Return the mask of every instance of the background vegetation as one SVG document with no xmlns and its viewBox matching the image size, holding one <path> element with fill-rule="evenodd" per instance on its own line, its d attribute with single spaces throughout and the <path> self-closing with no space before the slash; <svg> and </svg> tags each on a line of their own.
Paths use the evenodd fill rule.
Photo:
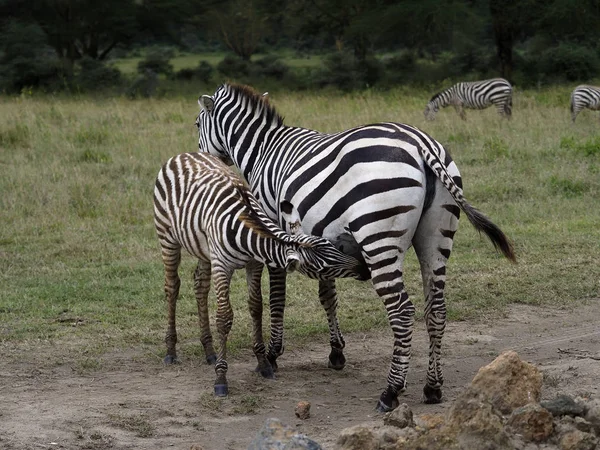
<svg viewBox="0 0 600 450">
<path fill-rule="evenodd" d="M 544 85 L 559 82 L 589 81 L 597 76 L 600 66 L 600 2 L 596 0 L 216 0 L 183 1 L 179 0 L 4 0 L 0 2 L 0 91 L 18 93 L 32 88 L 52 92 L 111 91 L 131 97 L 163 95 L 186 87 L 185 80 L 194 80 L 194 87 L 220 84 L 224 78 L 254 84 L 258 81 L 270 89 L 317 89 L 329 86 L 344 90 L 391 87 L 409 84 L 432 86 L 449 79 L 475 79 L 501 75 L 520 87 Z"/>
<path fill-rule="evenodd" d="M 174 154 L 198 148 L 194 120 L 198 108 L 194 97 L 188 99 L 60 98 L 24 95 L 0 99 L 0 286 L 0 342 L 6 345 L 34 345 L 42 340 L 71 348 L 71 357 L 86 367 L 97 364 L 96 356 L 113 349 L 141 346 L 158 359 L 164 357 L 165 307 L 163 295 L 163 270 L 152 220 L 152 190 L 160 164 Z M 334 131 L 365 123 L 393 119 L 417 125 L 447 145 L 462 172 L 467 199 L 488 214 L 514 240 L 520 264 L 511 266 L 464 220 L 458 232 L 448 272 L 447 293 L 450 320 L 495 318 L 511 303 L 568 307 L 597 299 L 600 291 L 597 259 L 600 252 L 600 141 L 596 114 L 585 110 L 572 126 L 567 105 L 569 89 L 561 88 L 522 91 L 516 95 L 513 121 L 501 120 L 493 109 L 468 113 L 468 122 L 460 121 L 453 110 L 441 111 L 436 122 L 425 122 L 421 112 L 429 94 L 423 90 L 403 88 L 383 93 L 324 94 L 284 93 L 272 96 L 272 101 L 289 124 Z M 327 324 L 317 298 L 317 283 L 297 275 L 291 277 L 286 323 L 288 349 L 309 338 L 328 342 Z M 369 282 L 339 281 L 341 327 L 346 332 L 388 327 L 384 308 Z M 186 257 L 181 274 L 183 282 L 178 317 L 182 356 L 195 357 L 201 355 L 196 309 L 192 291 L 193 258 Z M 232 338 L 233 348 L 248 347 L 250 332 L 243 271 L 234 278 L 233 296 L 235 316 Z M 406 266 L 407 288 L 421 315 L 422 295 L 418 265 L 411 251 Z"/>
</svg>

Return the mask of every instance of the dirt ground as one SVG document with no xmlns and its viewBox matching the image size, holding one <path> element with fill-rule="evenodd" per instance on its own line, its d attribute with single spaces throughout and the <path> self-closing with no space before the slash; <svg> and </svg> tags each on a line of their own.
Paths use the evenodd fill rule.
<svg viewBox="0 0 600 450">
<path fill-rule="evenodd" d="M 55 347 L 20 349 L 19 363 L 13 356 L 0 360 L 0 449 L 189 449 L 193 443 L 205 450 L 245 449 L 267 417 L 274 417 L 321 443 L 327 449 L 332 449 L 340 429 L 377 418 L 374 407 L 385 382 L 392 345 L 391 333 L 387 332 L 347 335 L 346 368 L 339 372 L 327 369 L 327 336 L 310 348 L 288 349 L 280 359 L 277 380 L 264 380 L 254 373 L 255 359 L 249 351 L 229 361 L 230 396 L 222 402 L 212 397 L 213 368 L 196 361 L 186 361 L 175 367 L 164 367 L 158 358 L 150 361 L 133 352 L 113 354 L 104 359 L 100 368 L 81 375 L 68 364 L 50 364 L 60 350 Z M 600 396 L 600 300 L 573 310 L 559 310 L 518 305 L 511 308 L 506 317 L 489 323 L 449 322 L 444 343 L 445 401 L 439 405 L 423 405 L 421 395 L 427 364 L 427 338 L 422 321 L 418 322 L 415 331 L 408 390 L 401 399 L 417 413 L 442 412 L 482 366 L 493 360 L 502 350 L 515 349 L 523 359 L 536 364 L 544 373 L 544 397 L 549 398 L 558 393 Z M 311 418 L 302 421 L 294 416 L 294 407 L 300 399 L 312 403 Z M 4 356 L 11 351 L 2 343 Z"/>
</svg>

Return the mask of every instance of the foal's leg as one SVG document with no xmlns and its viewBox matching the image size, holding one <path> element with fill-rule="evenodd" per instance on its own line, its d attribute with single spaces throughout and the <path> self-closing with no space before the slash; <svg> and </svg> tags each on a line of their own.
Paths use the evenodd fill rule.
<svg viewBox="0 0 600 450">
<path fill-rule="evenodd" d="M 181 282 L 178 273 L 181 257 L 181 248 L 179 244 L 165 241 L 161 241 L 161 250 L 165 273 L 164 289 L 166 298 L 168 313 L 168 323 L 165 341 L 167 348 L 167 352 L 163 362 L 166 364 L 173 364 L 178 363 L 176 348 L 177 339 L 176 324 L 176 306 Z"/>
<path fill-rule="evenodd" d="M 201 342 L 203 346 L 207 363 L 213 365 L 216 361 L 216 355 L 213 346 L 213 339 L 210 329 L 208 305 L 208 296 L 210 288 L 211 268 L 210 262 L 199 260 L 194 275 L 194 287 L 199 317 L 199 324 L 201 332 Z"/>
<path fill-rule="evenodd" d="M 286 273 L 285 269 L 273 268 L 268 268 L 269 273 L 270 291 L 269 295 L 270 315 L 270 337 L 269 346 L 267 354 L 267 358 L 272 367 L 273 371 L 277 372 L 277 367 L 276 359 L 284 352 L 283 335 L 283 324 L 286 293 Z"/>
<path fill-rule="evenodd" d="M 219 336 L 220 346 L 215 367 L 216 378 L 214 386 L 214 391 L 216 396 L 227 396 L 228 390 L 226 375 L 228 367 L 226 359 L 227 353 L 227 343 L 228 335 L 231 329 L 233 320 L 233 311 L 230 303 L 229 294 L 230 283 L 233 272 L 232 270 L 218 266 L 218 262 L 212 261 L 212 277 L 217 298 L 217 310 L 216 325 Z"/>
<path fill-rule="evenodd" d="M 249 301 L 249 308 L 253 326 L 253 337 L 254 339 L 253 350 L 258 362 L 256 371 L 266 378 L 274 378 L 274 374 L 271 365 L 266 357 L 266 351 L 263 339 L 262 330 L 262 323 L 263 303 L 261 285 L 262 272 L 264 266 L 262 263 L 252 260 L 246 266 L 246 277 L 248 289 Z"/>
<path fill-rule="evenodd" d="M 319 297 L 321 304 L 325 310 L 329 327 L 331 351 L 329 357 L 329 367 L 338 370 L 343 369 L 346 361 L 343 352 L 345 345 L 345 341 L 339 326 L 337 315 L 337 308 L 338 304 L 337 295 L 334 279 L 327 281 L 319 281 Z"/>
</svg>

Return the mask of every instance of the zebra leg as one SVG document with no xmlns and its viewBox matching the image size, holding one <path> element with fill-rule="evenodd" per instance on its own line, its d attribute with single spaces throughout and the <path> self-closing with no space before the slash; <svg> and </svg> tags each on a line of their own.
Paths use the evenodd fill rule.
<svg viewBox="0 0 600 450">
<path fill-rule="evenodd" d="M 343 351 L 345 344 L 343 336 L 340 330 L 337 315 L 337 297 L 335 281 L 319 281 L 319 297 L 321 304 L 325 310 L 327 317 L 330 335 L 331 352 L 329 356 L 329 360 L 328 367 L 339 371 L 344 368 L 346 360 Z"/>
<path fill-rule="evenodd" d="M 263 339 L 262 330 L 262 317 L 263 309 L 261 283 L 262 273 L 264 265 L 256 261 L 250 261 L 246 267 L 246 277 L 248 289 L 249 301 L 249 309 L 253 325 L 253 337 L 254 339 L 253 350 L 258 362 L 256 370 L 265 378 L 274 379 L 274 372 L 266 356 L 266 351 Z"/>
<path fill-rule="evenodd" d="M 176 321 L 176 306 L 181 282 L 178 273 L 181 257 L 181 247 L 175 243 L 161 241 L 162 251 L 162 256 L 165 272 L 165 276 L 164 289 L 166 298 L 168 313 L 168 323 L 165 341 L 167 348 L 167 352 L 163 362 L 166 364 L 174 364 L 179 362 L 177 358 L 176 347 L 177 342 Z"/>
<path fill-rule="evenodd" d="M 423 215 L 413 238 L 413 244 L 420 263 L 425 300 L 425 321 L 429 337 L 429 360 L 423 399 L 428 404 L 438 403 L 442 401 L 442 386 L 444 382 L 441 359 L 441 346 L 446 324 L 446 307 L 444 293 L 447 261 L 451 254 L 454 235 L 458 227 L 459 210 L 447 191 L 437 181 L 436 188 L 436 195 L 431 206 Z"/>
<path fill-rule="evenodd" d="M 215 267 L 215 261 L 213 261 L 212 277 L 217 298 L 217 311 L 216 324 L 220 342 L 220 346 L 215 367 L 216 379 L 214 385 L 214 391 L 216 396 L 223 397 L 228 395 L 228 388 L 226 376 L 228 367 L 226 359 L 227 353 L 227 343 L 228 335 L 231 329 L 233 320 L 233 311 L 231 307 L 229 296 L 230 281 L 233 271 L 220 267 Z"/>
<path fill-rule="evenodd" d="M 207 364 L 214 364 L 216 361 L 216 356 L 213 344 L 213 340 L 210 328 L 208 309 L 208 295 L 210 287 L 211 266 L 209 262 L 199 260 L 194 275 L 194 287 L 199 317 L 199 324 L 201 332 L 201 342 L 204 349 Z"/>
<path fill-rule="evenodd" d="M 466 120 L 466 114 L 462 105 L 463 104 L 458 103 L 453 105 L 455 109 L 455 110 L 462 120 Z"/>
<path fill-rule="evenodd" d="M 284 351 L 283 338 L 283 324 L 285 304 L 286 288 L 286 273 L 285 269 L 271 268 L 269 266 L 270 290 L 269 304 L 270 306 L 270 335 L 269 348 L 267 354 L 267 358 L 272 367 L 273 371 L 276 372 L 278 368 L 276 360 Z"/>
</svg>

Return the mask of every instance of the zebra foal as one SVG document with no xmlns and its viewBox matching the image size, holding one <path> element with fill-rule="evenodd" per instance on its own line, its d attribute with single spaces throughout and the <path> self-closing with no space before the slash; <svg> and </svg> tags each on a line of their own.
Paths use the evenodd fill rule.
<svg viewBox="0 0 600 450">
<path fill-rule="evenodd" d="M 600 110 L 600 87 L 598 87 L 587 85 L 580 85 L 573 90 L 571 94 L 570 108 L 572 121 L 574 123 L 578 114 L 585 108 L 592 110 Z"/>
<path fill-rule="evenodd" d="M 271 267 L 283 268 L 289 272 L 296 270 L 312 278 L 329 279 L 340 277 L 352 277 L 363 279 L 369 274 L 364 266 L 355 259 L 340 252 L 326 239 L 301 234 L 292 236 L 282 230 L 263 213 L 257 201 L 242 180 L 223 163 L 210 155 L 195 153 L 184 153 L 169 159 L 158 173 L 154 191 L 154 219 L 165 270 L 165 291 L 168 307 L 168 324 L 166 336 L 167 354 L 164 362 L 169 364 L 177 361 L 176 347 L 177 339 L 175 319 L 180 283 L 178 272 L 182 248 L 199 259 L 194 275 L 194 286 L 198 309 L 202 341 L 208 363 L 216 362 L 215 395 L 227 396 L 227 380 L 226 343 L 234 318 L 229 299 L 229 286 L 233 271 L 246 266 L 249 285 L 249 308 L 253 323 L 254 351 L 258 361 L 258 370 L 265 377 L 273 377 L 273 370 L 265 355 L 265 348 L 262 338 L 262 296 L 260 290 L 260 276 L 264 264 Z M 217 311 L 216 324 L 220 342 L 219 353 L 215 356 L 209 324 L 207 298 L 212 278 L 217 298 Z M 281 206 L 286 212 L 283 217 L 297 226 L 293 206 L 287 202 Z"/>
<path fill-rule="evenodd" d="M 447 89 L 432 96 L 424 111 L 425 118 L 428 120 L 434 120 L 436 114 L 441 107 L 454 106 L 461 119 L 466 120 L 465 108 L 476 109 L 484 109 L 492 105 L 496 106 L 498 113 L 504 117 L 510 118 L 512 113 L 512 88 L 510 84 L 507 80 L 500 78 L 470 82 L 464 82 L 458 83 Z"/>
</svg>

